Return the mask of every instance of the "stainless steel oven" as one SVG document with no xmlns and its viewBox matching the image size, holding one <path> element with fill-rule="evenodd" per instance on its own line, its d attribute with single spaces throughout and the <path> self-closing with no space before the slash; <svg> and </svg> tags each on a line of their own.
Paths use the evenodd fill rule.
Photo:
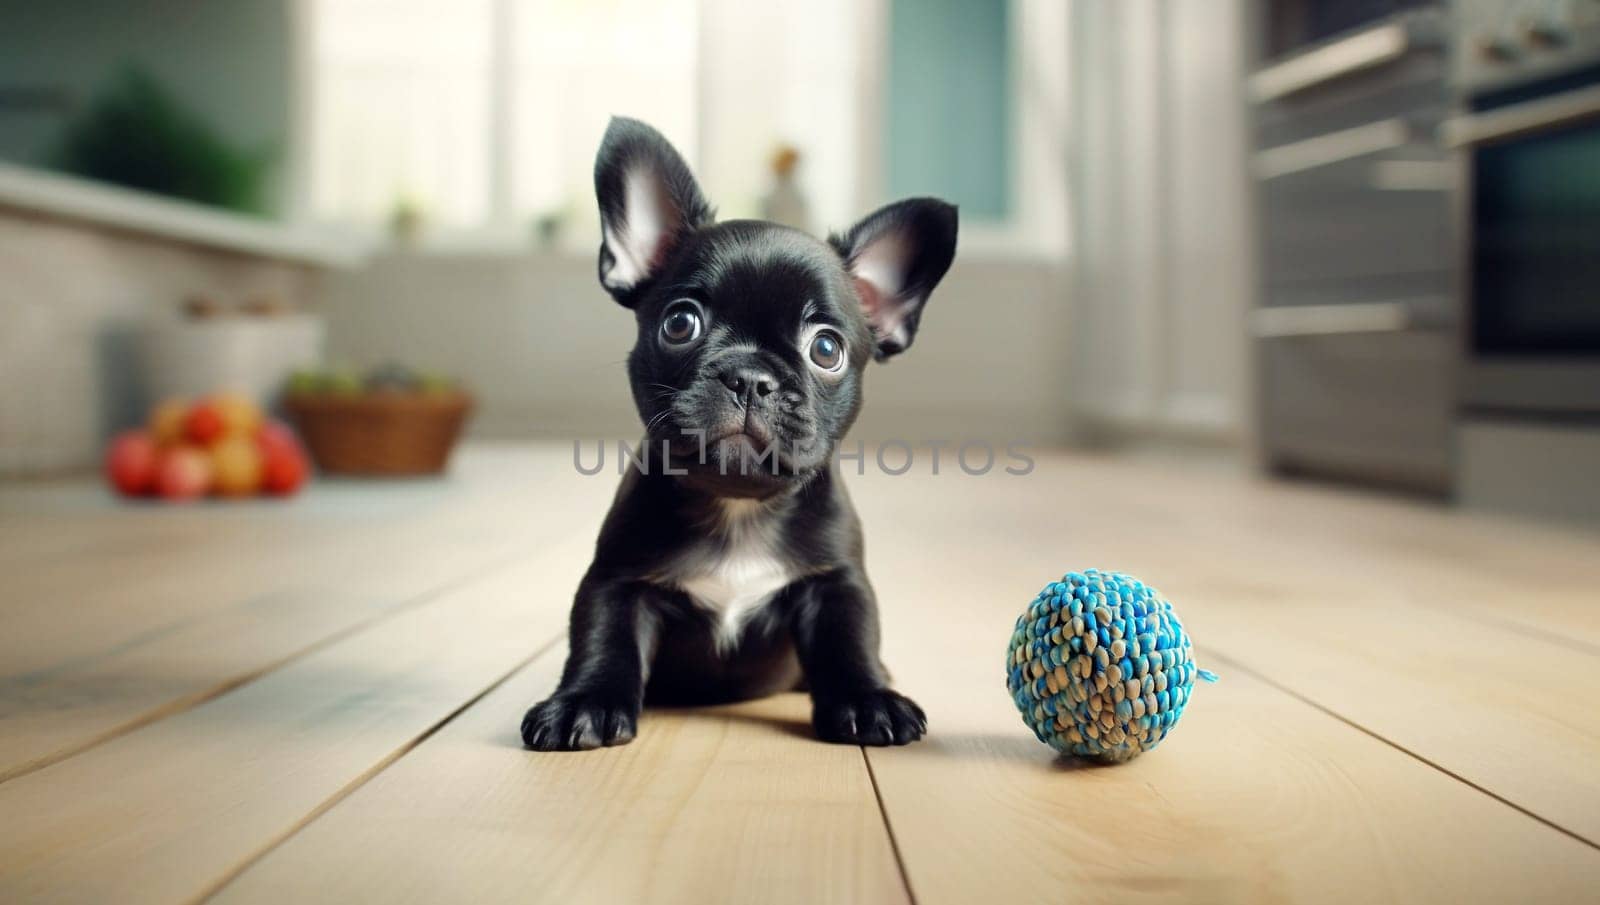
<svg viewBox="0 0 1600 905">
<path fill-rule="evenodd" d="M 1458 151 L 1464 177 L 1459 210 L 1464 251 L 1461 283 L 1468 313 L 1464 331 L 1463 402 L 1467 411 L 1561 417 L 1600 415 L 1600 1 L 1522 3 L 1464 2 L 1458 6 L 1455 69 L 1460 113 L 1442 125 L 1445 142 Z"/>
<path fill-rule="evenodd" d="M 1442 124 L 1441 135 L 1460 163 L 1462 176 L 1457 205 L 1461 255 L 1459 284 L 1467 315 L 1462 328 L 1461 408 L 1457 422 L 1457 495 L 1466 505 L 1596 522 L 1600 516 L 1600 350 L 1600 0 L 1456 0 L 1453 18 L 1453 115 Z"/>
<path fill-rule="evenodd" d="M 1458 163 L 1438 142 L 1438 128 L 1449 113 L 1447 22 L 1438 4 L 1316 5 L 1326 21 L 1377 9 L 1381 18 L 1359 17 L 1358 25 L 1260 66 L 1249 80 L 1256 129 L 1255 177 L 1260 258 L 1259 304 L 1251 314 L 1256 379 L 1257 437 L 1262 460 L 1275 470 L 1360 480 L 1444 493 L 1450 488 L 1459 309 L 1454 294 L 1457 253 L 1452 220 Z"/>
<path fill-rule="evenodd" d="M 1600 0 L 1460 0 L 1438 4 L 1330 4 L 1260 0 L 1263 63 L 1248 80 L 1256 127 L 1255 163 L 1261 270 L 1258 306 L 1252 311 L 1259 452 L 1269 468 L 1411 487 L 1525 512 L 1600 510 L 1600 332 Z M 1322 35 L 1321 23 L 1360 24 L 1307 44 L 1293 36 Z"/>
</svg>

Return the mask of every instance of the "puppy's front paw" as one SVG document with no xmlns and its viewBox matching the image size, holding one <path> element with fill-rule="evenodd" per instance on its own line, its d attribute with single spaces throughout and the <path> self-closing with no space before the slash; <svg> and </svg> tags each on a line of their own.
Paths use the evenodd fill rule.
<svg viewBox="0 0 1600 905">
<path fill-rule="evenodd" d="M 522 739 L 527 748 L 540 751 L 585 750 L 627 743 L 635 737 L 640 707 L 636 702 L 616 699 L 603 694 L 559 691 L 548 699 L 536 705 L 527 712 L 521 726 Z"/>
<path fill-rule="evenodd" d="M 874 746 L 902 745 L 918 739 L 926 732 L 927 720 L 921 708 L 910 699 L 889 689 L 876 689 L 856 694 L 818 699 L 814 703 L 813 724 L 820 739 L 830 742 Z"/>
</svg>

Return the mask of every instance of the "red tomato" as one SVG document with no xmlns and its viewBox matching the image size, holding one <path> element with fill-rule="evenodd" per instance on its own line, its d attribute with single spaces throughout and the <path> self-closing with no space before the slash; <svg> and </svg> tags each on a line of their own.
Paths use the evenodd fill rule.
<svg viewBox="0 0 1600 905">
<path fill-rule="evenodd" d="M 264 453 L 271 448 L 286 448 L 300 451 L 300 444 L 297 436 L 293 430 L 283 422 L 275 420 L 269 420 L 262 423 L 256 432 L 256 441 L 258 446 Z"/>
<path fill-rule="evenodd" d="M 131 430 L 117 435 L 108 446 L 104 465 L 107 479 L 123 495 L 136 496 L 149 494 L 154 488 L 157 466 L 160 455 L 158 446 L 152 437 L 143 431 Z"/>
<path fill-rule="evenodd" d="M 209 456 L 201 449 L 191 446 L 176 446 L 165 450 L 161 455 L 156 471 L 155 488 L 162 497 L 173 501 L 189 500 L 205 495 L 211 488 L 212 468 Z"/>
<path fill-rule="evenodd" d="M 204 446 L 209 446 L 221 437 L 225 432 L 227 425 L 221 412 L 209 402 L 199 402 L 190 409 L 184 421 L 184 433 L 187 441 Z"/>
<path fill-rule="evenodd" d="M 261 485 L 265 492 L 276 495 L 292 495 L 303 485 L 308 475 L 309 465 L 305 455 L 297 445 L 270 444 L 264 443 L 259 446 L 264 457 Z"/>
</svg>

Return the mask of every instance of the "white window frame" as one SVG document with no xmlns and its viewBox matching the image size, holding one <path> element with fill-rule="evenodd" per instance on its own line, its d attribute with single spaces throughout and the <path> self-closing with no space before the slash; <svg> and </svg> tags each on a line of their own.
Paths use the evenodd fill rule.
<svg viewBox="0 0 1600 905">
<path fill-rule="evenodd" d="M 1013 57 L 1009 86 L 1012 109 L 1010 216 L 1003 222 L 964 221 L 961 225 L 961 251 L 1001 257 L 1060 257 L 1068 253 L 1070 238 L 1069 193 L 1070 116 L 1069 103 L 1070 4 L 1057 0 L 1010 0 L 1009 39 Z M 866 84 L 859 112 L 862 140 L 858 165 L 862 210 L 895 199 L 886 198 L 884 105 L 888 79 L 890 0 L 866 0 L 862 5 L 861 51 L 865 60 L 876 60 L 875 77 Z"/>
<path fill-rule="evenodd" d="M 1058 0 L 1011 0 L 1010 41 L 1014 56 L 1010 88 L 1013 111 L 1011 215 L 1005 222 L 963 222 L 961 242 L 963 251 L 1003 257 L 1063 257 L 1070 249 L 1070 219 L 1068 209 L 1070 7 Z M 510 43 L 514 0 L 493 0 L 495 29 L 490 96 L 491 123 L 498 140 L 491 142 L 489 221 L 480 227 L 428 229 L 416 251 L 454 255 L 525 255 L 531 252 L 528 226 L 518 222 L 511 209 L 514 162 L 511 158 L 511 117 L 516 103 Z M 856 168 L 857 217 L 892 199 L 885 197 L 884 148 L 890 0 L 861 0 L 857 46 L 865 76 L 856 108 L 858 142 Z M 309 203 L 312 117 L 311 94 L 315 87 L 312 0 L 291 0 L 291 131 L 285 178 L 288 189 L 287 213 L 291 222 L 306 223 L 312 220 Z M 587 254 L 588 242 L 569 235 L 562 253 Z M 376 240 L 387 235 L 383 227 L 374 227 L 365 237 Z M 825 228 L 843 228 L 846 224 L 818 224 Z"/>
</svg>

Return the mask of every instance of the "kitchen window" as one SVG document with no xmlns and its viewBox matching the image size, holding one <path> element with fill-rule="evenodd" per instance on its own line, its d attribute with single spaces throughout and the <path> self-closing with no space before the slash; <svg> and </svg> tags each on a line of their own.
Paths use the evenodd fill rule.
<svg viewBox="0 0 1600 905">
<path fill-rule="evenodd" d="M 594 149 L 611 112 L 645 115 L 687 154 L 694 155 L 695 0 L 311 0 L 309 213 L 316 220 L 368 225 L 384 222 L 405 208 L 417 212 L 433 228 L 460 231 L 510 225 L 559 212 L 579 200 L 570 196 L 587 183 Z"/>
<path fill-rule="evenodd" d="M 593 155 L 610 114 L 637 116 L 660 129 L 686 157 L 724 217 L 759 216 L 772 153 L 781 142 L 801 150 L 800 180 L 818 230 L 844 227 L 878 203 L 909 194 L 939 194 L 963 206 L 963 241 L 1014 249 L 1059 250 L 1065 240 L 1064 189 L 1065 12 L 1052 0 L 828 0 L 750 3 L 745 0 L 302 0 L 304 59 L 298 206 L 306 219 L 376 232 L 406 213 L 421 218 L 430 245 L 522 247 L 540 222 L 560 221 L 566 244 L 575 247 L 597 230 L 590 192 Z"/>
</svg>

